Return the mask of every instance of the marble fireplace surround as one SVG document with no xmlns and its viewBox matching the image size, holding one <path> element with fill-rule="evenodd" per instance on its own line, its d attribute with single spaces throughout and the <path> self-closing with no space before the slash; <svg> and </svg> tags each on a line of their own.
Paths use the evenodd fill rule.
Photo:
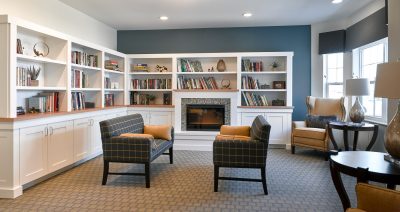
<svg viewBox="0 0 400 212">
<path fill-rule="evenodd" d="M 229 98 L 182 98 L 181 101 L 181 129 L 182 131 L 186 131 L 187 119 L 187 105 L 224 105 L 225 113 L 225 118 L 224 122 L 226 125 L 230 125 L 230 121 L 231 117 L 230 109 L 231 103 Z"/>
<path fill-rule="evenodd" d="M 225 105 L 225 124 L 236 125 L 238 117 L 237 116 L 238 95 L 237 92 L 209 92 L 205 91 L 203 92 L 176 92 L 174 96 L 174 101 L 175 109 L 174 114 L 175 131 L 179 133 L 180 132 L 192 132 L 190 131 L 186 131 L 186 106 L 189 104 L 208 104 Z M 207 133 L 206 131 L 197 131 L 196 134 L 198 134 L 202 132 Z"/>
</svg>

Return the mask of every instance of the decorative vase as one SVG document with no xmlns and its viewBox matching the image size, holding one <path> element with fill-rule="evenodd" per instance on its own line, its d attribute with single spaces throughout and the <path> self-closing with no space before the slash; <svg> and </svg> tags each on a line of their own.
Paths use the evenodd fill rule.
<svg viewBox="0 0 400 212">
<path fill-rule="evenodd" d="M 364 119 L 365 115 L 365 110 L 363 106 L 361 104 L 359 100 L 359 96 L 358 98 L 357 96 L 354 104 L 349 113 L 350 120 L 355 123 L 361 123 Z"/>
<path fill-rule="evenodd" d="M 224 72 L 226 69 L 226 65 L 224 61 L 225 60 L 220 59 L 217 64 L 217 70 L 220 72 Z"/>
<path fill-rule="evenodd" d="M 398 160 L 400 160 L 400 101 L 395 115 L 387 127 L 386 132 L 386 136 L 384 144 L 387 151 L 392 157 Z"/>
</svg>

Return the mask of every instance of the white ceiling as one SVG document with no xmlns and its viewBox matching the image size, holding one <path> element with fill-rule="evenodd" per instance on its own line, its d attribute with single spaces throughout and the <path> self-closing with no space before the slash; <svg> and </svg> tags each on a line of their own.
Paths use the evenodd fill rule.
<svg viewBox="0 0 400 212">
<path fill-rule="evenodd" d="M 349 17 L 352 14 L 375 0 L 345 0 L 340 4 L 332 4 L 330 0 L 59 0 L 62 2 L 118 30 L 167 29 L 194 28 L 233 27 L 266 26 L 297 25 L 306 25 Z M 250 12 L 254 15 L 249 18 L 245 18 L 241 15 L 245 12 Z M 164 15 L 170 19 L 166 21 L 160 21 L 159 17 Z"/>
</svg>

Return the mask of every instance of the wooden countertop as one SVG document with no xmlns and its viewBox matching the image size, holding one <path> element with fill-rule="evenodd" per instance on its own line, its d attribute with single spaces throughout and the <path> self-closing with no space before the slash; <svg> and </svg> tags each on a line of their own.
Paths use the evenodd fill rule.
<svg viewBox="0 0 400 212">
<path fill-rule="evenodd" d="M 292 109 L 295 107 L 291 106 L 238 106 L 238 108 L 249 109 Z"/>
<path fill-rule="evenodd" d="M 237 92 L 240 90 L 236 89 L 175 89 L 172 91 L 177 92 Z"/>
<path fill-rule="evenodd" d="M 173 108 L 176 106 L 172 105 L 128 105 L 125 107 L 143 107 L 158 108 Z"/>
</svg>

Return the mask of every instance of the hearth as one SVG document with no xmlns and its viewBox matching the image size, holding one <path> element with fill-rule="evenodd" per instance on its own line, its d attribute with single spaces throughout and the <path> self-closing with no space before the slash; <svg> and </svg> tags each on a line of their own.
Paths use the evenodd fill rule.
<svg viewBox="0 0 400 212">
<path fill-rule="evenodd" d="M 219 131 L 220 127 L 225 124 L 225 105 L 218 105 L 206 104 L 208 105 L 200 104 L 188 104 L 186 107 L 186 129 L 189 131 Z"/>
</svg>

